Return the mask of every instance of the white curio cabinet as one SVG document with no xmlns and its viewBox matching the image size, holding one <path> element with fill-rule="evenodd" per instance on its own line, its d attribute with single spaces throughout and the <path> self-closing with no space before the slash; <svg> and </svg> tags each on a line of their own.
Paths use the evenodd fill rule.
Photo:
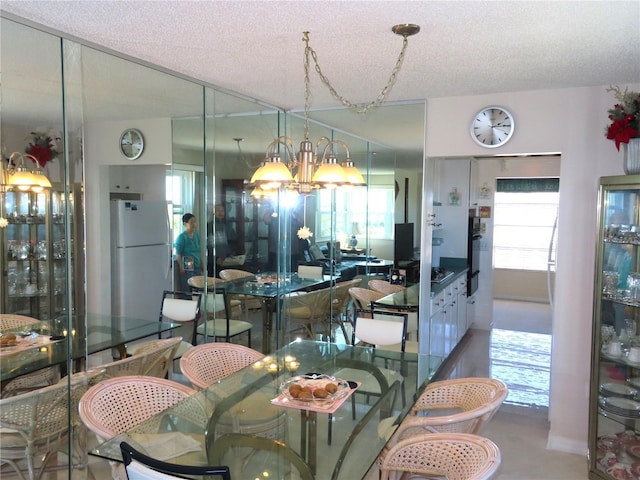
<svg viewBox="0 0 640 480">
<path fill-rule="evenodd" d="M 601 177 L 598 205 L 598 230 L 596 260 L 590 400 L 589 451 L 589 479 L 640 479 L 640 240 L 640 176 Z"/>
</svg>

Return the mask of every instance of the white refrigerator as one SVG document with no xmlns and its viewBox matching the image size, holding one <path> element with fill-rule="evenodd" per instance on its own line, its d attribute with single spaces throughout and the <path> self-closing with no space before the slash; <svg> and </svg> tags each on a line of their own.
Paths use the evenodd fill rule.
<svg viewBox="0 0 640 480">
<path fill-rule="evenodd" d="M 111 204 L 112 268 L 111 274 L 112 296 L 112 314 L 124 317 L 151 320 L 158 319 L 164 290 L 172 290 L 172 250 L 167 201 L 143 201 L 113 200 Z"/>
</svg>

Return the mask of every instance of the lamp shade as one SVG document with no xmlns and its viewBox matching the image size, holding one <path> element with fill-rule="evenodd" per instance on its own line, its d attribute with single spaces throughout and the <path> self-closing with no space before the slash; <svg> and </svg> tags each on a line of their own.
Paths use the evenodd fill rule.
<svg viewBox="0 0 640 480">
<path fill-rule="evenodd" d="M 276 189 L 285 184 L 293 183 L 293 177 L 290 170 L 286 165 L 282 163 L 279 155 L 274 154 L 264 165 L 258 168 L 250 180 L 250 184 L 255 185 L 259 185 L 266 190 Z"/>
<path fill-rule="evenodd" d="M 337 163 L 337 159 L 332 155 L 330 155 L 325 162 L 322 163 L 318 168 L 313 177 L 313 182 L 321 183 L 328 186 L 333 185 L 341 185 L 346 183 L 347 179 L 342 167 Z"/>
<path fill-rule="evenodd" d="M 14 174 L 9 175 L 8 181 L 8 185 L 22 191 L 27 191 L 31 190 L 41 188 L 39 180 L 36 175 L 31 172 L 24 166 L 16 167 Z"/>
<path fill-rule="evenodd" d="M 351 159 L 348 158 L 343 162 L 342 167 L 343 171 L 347 179 L 347 185 L 354 186 L 365 186 L 366 183 L 362 175 L 356 167 Z"/>
</svg>

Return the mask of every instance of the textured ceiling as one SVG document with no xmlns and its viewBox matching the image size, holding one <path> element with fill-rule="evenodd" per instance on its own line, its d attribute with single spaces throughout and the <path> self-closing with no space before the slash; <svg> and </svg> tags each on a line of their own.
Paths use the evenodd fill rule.
<svg viewBox="0 0 640 480">
<path fill-rule="evenodd" d="M 400 23 L 419 23 L 422 32 L 410 39 L 404 67 L 388 100 L 401 100 L 633 82 L 640 80 L 640 1 L 348 1 L 94 1 L 52 1 L 2 0 L 1 9 L 100 45 L 285 108 L 300 108 L 303 104 L 303 31 L 310 31 L 311 45 L 317 51 L 322 68 L 342 95 L 358 103 L 374 99 L 389 77 L 403 40 L 391 32 L 391 26 Z M 314 78 L 314 107 L 337 105 Z"/>
<path fill-rule="evenodd" d="M 390 32 L 395 23 L 419 23 L 422 32 L 410 39 L 404 64 L 388 100 L 398 102 L 443 97 L 558 88 L 631 83 L 640 82 L 640 1 L 301 1 L 177 1 L 73 0 L 57 1 L 1 0 L 0 10 L 96 45 L 107 48 L 286 109 L 300 110 L 304 105 L 302 32 L 307 30 L 324 73 L 329 77 L 340 94 L 354 102 L 367 102 L 376 97 L 388 79 L 402 45 L 402 38 Z M 312 71 L 313 109 L 338 105 Z M 386 145 L 401 134 L 390 132 L 387 122 L 386 137 L 379 140 Z M 415 140 L 422 146 L 420 134 Z"/>
</svg>

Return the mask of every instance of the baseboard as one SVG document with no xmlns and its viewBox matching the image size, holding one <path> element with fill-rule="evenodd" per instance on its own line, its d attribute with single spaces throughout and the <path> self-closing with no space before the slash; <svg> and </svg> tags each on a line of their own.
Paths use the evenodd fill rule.
<svg viewBox="0 0 640 480">
<path fill-rule="evenodd" d="M 553 435 L 550 431 L 548 438 L 546 449 L 551 450 L 579 455 L 587 457 L 588 452 L 588 447 L 586 442 Z"/>
</svg>

